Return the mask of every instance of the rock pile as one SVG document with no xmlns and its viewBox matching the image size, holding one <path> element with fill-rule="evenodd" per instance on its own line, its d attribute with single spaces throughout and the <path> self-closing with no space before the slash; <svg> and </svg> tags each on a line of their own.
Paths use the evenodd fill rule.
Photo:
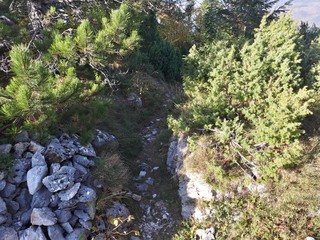
<svg viewBox="0 0 320 240">
<path fill-rule="evenodd" d="M 91 183 L 93 182 L 90 170 L 95 164 L 96 153 L 92 145 L 82 146 L 76 138 L 64 134 L 59 138 L 53 138 L 48 145 L 44 147 L 37 143 L 29 139 L 27 135 L 21 137 L 15 145 L 7 144 L 0 145 L 0 154 L 7 154 L 14 151 L 15 159 L 11 173 L 0 172 L 0 240 L 13 240 L 17 239 L 26 240 L 35 239 L 39 240 L 46 239 L 57 240 L 65 239 L 69 240 L 84 239 L 90 234 L 90 231 L 95 214 L 95 209 L 96 193 Z M 101 145 L 103 140 L 99 131 L 99 138 L 95 139 L 95 144 Z"/>
</svg>

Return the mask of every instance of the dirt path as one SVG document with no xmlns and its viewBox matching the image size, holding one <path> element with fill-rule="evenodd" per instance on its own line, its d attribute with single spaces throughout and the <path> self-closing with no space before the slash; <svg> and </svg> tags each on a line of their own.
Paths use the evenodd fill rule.
<svg viewBox="0 0 320 240">
<path fill-rule="evenodd" d="M 146 126 L 142 129 L 143 143 L 143 149 L 140 155 L 135 161 L 134 165 L 131 170 L 133 175 L 131 184 L 133 192 L 139 193 L 142 197 L 141 201 L 133 206 L 134 209 L 130 209 L 137 216 L 139 229 L 141 233 L 141 237 L 145 240 L 169 240 L 174 235 L 177 225 L 181 222 L 180 209 L 180 200 L 177 193 L 177 185 L 168 171 L 166 165 L 166 156 L 168 148 L 168 141 L 170 136 L 170 132 L 166 127 L 166 115 L 161 118 L 155 118 Z"/>
</svg>

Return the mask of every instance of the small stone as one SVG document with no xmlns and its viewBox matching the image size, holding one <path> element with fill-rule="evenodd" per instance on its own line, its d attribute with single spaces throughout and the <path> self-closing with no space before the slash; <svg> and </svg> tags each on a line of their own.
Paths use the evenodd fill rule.
<svg viewBox="0 0 320 240">
<path fill-rule="evenodd" d="M 76 206 L 79 202 L 79 200 L 77 199 L 71 199 L 68 201 L 61 201 L 58 205 L 58 209 L 62 210 L 60 209 L 72 208 Z"/>
<path fill-rule="evenodd" d="M 153 167 L 152 171 L 156 171 L 160 168 L 157 166 L 155 167 Z"/>
<path fill-rule="evenodd" d="M 20 221 L 21 221 L 23 225 L 29 225 L 31 221 L 31 217 L 32 209 L 30 209 L 22 213 L 20 217 Z"/>
<path fill-rule="evenodd" d="M 7 220 L 8 216 L 7 218 L 7 215 L 3 214 L 0 214 L 0 225 L 4 224 Z"/>
<path fill-rule="evenodd" d="M 5 188 L 6 184 L 6 181 L 4 180 L 0 180 L 0 191 L 1 191 Z"/>
<path fill-rule="evenodd" d="M 14 228 L 8 227 L 0 226 L 0 240 L 18 240 L 18 236 L 16 230 L 15 232 Z"/>
<path fill-rule="evenodd" d="M 51 197 L 49 207 L 52 208 L 56 208 L 61 202 L 60 197 L 59 199 L 57 192 L 55 195 L 54 193 Z"/>
<path fill-rule="evenodd" d="M 19 184 L 26 181 L 27 180 L 26 175 L 28 170 L 29 170 L 31 166 L 31 162 L 29 159 L 25 159 L 24 158 L 20 159 L 16 159 L 14 162 L 12 169 L 12 176 L 15 183 Z"/>
<path fill-rule="evenodd" d="M 51 140 L 51 141 L 47 147 L 44 154 L 47 159 L 52 163 L 54 162 L 58 162 L 59 163 L 64 161 L 71 157 L 71 156 L 68 155 L 65 148 L 61 145 L 58 139 L 55 138 Z"/>
<path fill-rule="evenodd" d="M 21 157 L 25 151 L 26 151 L 30 144 L 27 142 L 20 142 L 14 145 L 15 156 L 17 157 Z"/>
<path fill-rule="evenodd" d="M 20 192 L 20 194 L 16 197 L 16 201 L 18 202 L 20 206 L 20 210 L 25 210 L 29 208 L 31 204 L 32 198 L 33 198 L 32 195 L 30 195 L 29 191 L 25 188 L 23 188 Z"/>
<path fill-rule="evenodd" d="M 70 218 L 71 220 L 72 214 L 70 210 L 57 210 L 54 212 L 56 215 L 59 223 L 65 223 L 69 221 Z"/>
<path fill-rule="evenodd" d="M 0 147 L 0 153 L 1 155 L 5 154 L 9 154 L 11 152 L 12 146 L 11 144 L 1 144 Z"/>
<path fill-rule="evenodd" d="M 111 208 L 110 208 L 106 211 L 106 215 L 108 218 L 111 217 L 115 218 L 119 217 L 126 218 L 131 214 L 125 205 L 118 202 L 115 202 Z"/>
<path fill-rule="evenodd" d="M 32 199 L 31 206 L 33 208 L 37 208 L 48 207 L 50 203 L 52 195 L 52 194 L 47 188 L 43 186 L 43 187 L 34 194 Z"/>
<path fill-rule="evenodd" d="M 65 239 L 68 240 L 72 240 L 87 239 L 88 235 L 89 235 L 89 231 L 85 229 L 81 228 L 77 228 L 75 229 L 74 230 L 74 231 L 67 235 Z"/>
<path fill-rule="evenodd" d="M 6 198 L 10 197 L 11 196 L 15 193 L 16 189 L 16 186 L 12 184 L 7 182 L 4 189 L 0 192 L 0 196 Z"/>
<path fill-rule="evenodd" d="M 205 229 L 199 229 L 195 231 L 196 238 L 200 240 L 214 240 L 215 238 L 214 233 L 215 235 L 215 230 L 212 226 L 211 228 Z"/>
<path fill-rule="evenodd" d="M 155 198 L 156 198 L 157 194 L 153 194 L 152 197 Z"/>
<path fill-rule="evenodd" d="M 140 171 L 139 176 L 140 177 L 145 177 L 147 173 L 146 171 Z"/>
<path fill-rule="evenodd" d="M 48 172 L 48 168 L 45 164 L 45 166 L 36 166 L 30 169 L 27 173 L 27 182 L 29 193 L 32 195 L 39 190 L 42 186 L 42 180 L 44 179 Z"/>
<path fill-rule="evenodd" d="M 87 187 L 83 185 L 82 184 L 77 194 L 77 198 L 78 198 L 80 202 L 90 202 L 95 200 L 96 198 L 96 192 L 91 188 Z"/>
<path fill-rule="evenodd" d="M 4 171 L 0 170 L 0 180 L 4 180 L 4 178 L 5 178 L 7 174 L 6 175 L 6 171 Z"/>
<path fill-rule="evenodd" d="M 50 175 L 54 174 L 54 173 L 58 172 L 59 168 L 60 170 L 61 165 L 58 163 L 52 163 L 50 167 Z"/>
<path fill-rule="evenodd" d="M 73 215 L 69 221 L 68 221 L 71 225 L 71 226 L 75 227 L 79 219 L 76 215 Z"/>
<path fill-rule="evenodd" d="M 70 234 L 72 232 L 73 232 L 74 229 L 73 228 L 70 224 L 71 223 L 65 222 L 67 223 L 62 223 L 61 225 L 62 227 L 66 232 Z"/>
<path fill-rule="evenodd" d="M 73 157 L 73 161 L 77 163 L 83 165 L 81 166 L 88 167 L 95 166 L 95 165 L 94 161 L 88 159 L 87 157 L 79 155 L 74 155 Z"/>
<path fill-rule="evenodd" d="M 136 183 L 135 185 L 139 191 L 144 192 L 146 192 L 148 190 L 149 186 L 148 184 L 144 183 Z"/>
<path fill-rule="evenodd" d="M 115 150 L 118 148 L 119 144 L 116 138 L 112 135 L 104 131 L 98 130 L 100 129 L 96 129 L 96 134 L 95 138 L 92 142 L 92 146 L 97 150 L 107 149 L 111 151 L 114 150 Z"/>
<path fill-rule="evenodd" d="M 154 179 L 149 177 L 145 182 L 146 184 L 147 182 L 147 184 L 152 186 L 154 183 Z"/>
<path fill-rule="evenodd" d="M 91 219 L 88 213 L 87 213 L 83 210 L 75 210 L 74 213 L 74 215 L 78 217 L 78 218 L 83 220 L 85 221 L 89 221 Z"/>
<path fill-rule="evenodd" d="M 40 152 L 36 152 L 32 157 L 31 162 L 32 160 L 32 167 L 39 166 L 47 166 L 45 159 L 45 158 Z"/>
<path fill-rule="evenodd" d="M 90 231 L 92 227 L 92 222 L 90 221 L 84 221 L 83 219 L 79 219 L 79 221 L 82 227 Z"/>
<path fill-rule="evenodd" d="M 96 157 L 96 153 L 91 144 L 89 144 L 85 147 L 83 146 L 79 146 L 79 150 L 78 151 L 79 155 L 82 155 L 88 157 Z"/>
<path fill-rule="evenodd" d="M 67 201 L 73 198 L 77 193 L 79 189 L 81 184 L 80 183 L 76 183 L 74 186 L 69 189 L 65 190 L 59 192 L 58 195 L 62 202 L 63 201 Z"/>
<path fill-rule="evenodd" d="M 47 240 L 47 239 L 44 234 L 41 228 L 41 227 L 32 226 L 25 230 L 24 230 L 20 236 L 19 240 Z"/>
<path fill-rule="evenodd" d="M 0 196 L 0 214 L 5 214 L 7 211 L 7 207 L 5 202 Z"/>
<path fill-rule="evenodd" d="M 59 225 L 55 224 L 57 225 L 49 226 L 48 227 L 48 234 L 50 239 L 53 240 L 62 240 L 64 239 L 63 232 L 62 228 Z"/>
<path fill-rule="evenodd" d="M 18 211 L 20 207 L 18 202 L 8 199 L 5 199 L 5 200 L 7 207 L 8 212 L 12 214 L 13 215 Z"/>
<path fill-rule="evenodd" d="M 75 181 L 82 182 L 86 180 L 88 178 L 89 174 L 86 168 L 81 165 L 77 163 L 74 163 L 73 165 L 76 170 L 75 175 Z"/>
<path fill-rule="evenodd" d="M 37 142 L 32 141 L 30 142 L 29 151 L 33 153 L 40 152 L 38 153 L 42 153 L 43 152 L 45 148 L 39 144 L 35 143 Z"/>
<path fill-rule="evenodd" d="M 57 219 L 54 213 L 47 207 L 42 207 L 44 208 L 35 208 L 32 210 L 31 219 L 31 224 L 33 225 L 37 225 L 42 226 L 40 225 L 49 226 L 56 224 L 57 223 Z"/>
<path fill-rule="evenodd" d="M 74 184 L 74 176 L 76 169 L 72 167 L 64 166 L 63 165 L 60 170 L 53 174 L 44 178 L 42 182 L 47 187 L 50 192 L 55 192 L 69 188 L 73 186 Z"/>
</svg>

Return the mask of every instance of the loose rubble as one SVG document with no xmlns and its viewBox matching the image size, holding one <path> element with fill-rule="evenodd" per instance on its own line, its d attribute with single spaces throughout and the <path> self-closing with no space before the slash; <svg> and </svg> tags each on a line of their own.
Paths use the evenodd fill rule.
<svg viewBox="0 0 320 240">
<path fill-rule="evenodd" d="M 89 236 L 95 214 L 95 204 L 97 196 L 96 192 L 93 186 L 93 180 L 90 173 L 90 168 L 95 167 L 95 161 L 96 153 L 92 145 L 82 146 L 76 137 L 71 137 L 67 134 L 63 134 L 58 138 L 53 138 L 46 147 L 42 146 L 34 141 L 30 140 L 27 133 L 24 132 L 18 136 L 14 145 L 8 144 L 4 144 L 0 145 L 0 154 L 13 154 L 15 158 L 12 169 L 12 173 L 0 172 L 0 240 L 13 240 L 22 239 L 29 240 L 33 239 L 42 240 L 52 239 L 56 240 L 70 239 L 68 240 L 85 239 Z M 98 135 L 93 144 L 101 148 L 112 141 L 113 145 L 116 141 L 115 137 L 100 130 L 96 130 Z"/>
</svg>

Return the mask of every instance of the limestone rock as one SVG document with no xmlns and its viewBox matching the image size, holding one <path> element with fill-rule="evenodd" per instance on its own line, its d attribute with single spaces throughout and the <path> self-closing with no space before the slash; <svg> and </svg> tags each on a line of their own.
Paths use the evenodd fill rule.
<svg viewBox="0 0 320 240">
<path fill-rule="evenodd" d="M 16 159 L 13 164 L 12 168 L 13 176 L 12 176 L 15 183 L 19 184 L 26 181 L 27 180 L 26 177 L 27 172 L 30 168 L 31 166 L 31 162 L 29 159 L 25 159 L 23 158 L 21 159 Z"/>
<path fill-rule="evenodd" d="M 0 196 L 6 198 L 10 197 L 11 196 L 15 193 L 16 189 L 16 186 L 8 182 L 7 182 L 3 190 L 0 192 Z"/>
<path fill-rule="evenodd" d="M 44 178 L 42 182 L 47 187 L 50 192 L 55 192 L 69 188 L 73 186 L 74 184 L 74 176 L 76 169 L 72 167 L 64 166 L 62 168 L 55 173 L 51 175 Z"/>
<path fill-rule="evenodd" d="M 40 152 L 36 152 L 32 157 L 31 162 L 32 160 L 32 167 L 39 166 L 47 166 L 45 159 L 45 158 Z"/>
<path fill-rule="evenodd" d="M 7 211 L 7 207 L 5 202 L 0 196 L 0 214 L 5 214 Z"/>
<path fill-rule="evenodd" d="M 24 152 L 26 151 L 30 144 L 27 142 L 20 142 L 14 145 L 15 156 L 17 157 L 21 157 Z"/>
<path fill-rule="evenodd" d="M 88 213 L 87 213 L 83 210 L 75 210 L 74 213 L 74 215 L 78 217 L 78 218 L 83 220 L 85 221 L 89 221 L 91 219 Z"/>
<path fill-rule="evenodd" d="M 73 232 L 74 229 L 73 228 L 70 223 L 66 222 L 67 223 L 62 223 L 61 225 L 64 230 L 68 233 L 69 233 L 69 234 Z"/>
<path fill-rule="evenodd" d="M 64 223 L 68 222 L 68 221 L 72 216 L 72 214 L 70 210 L 56 210 L 55 213 L 59 223 Z"/>
<path fill-rule="evenodd" d="M 96 153 L 91 144 L 89 144 L 86 146 L 82 146 L 79 144 L 78 143 L 79 147 L 78 153 L 81 155 L 88 157 L 96 157 Z"/>
<path fill-rule="evenodd" d="M 33 208 L 38 208 L 47 207 L 49 206 L 52 195 L 52 194 L 47 188 L 43 186 L 43 187 L 34 194 L 32 199 L 31 206 Z"/>
<path fill-rule="evenodd" d="M 32 225 L 37 225 L 41 226 L 42 225 L 47 226 L 51 226 L 57 223 L 57 219 L 54 213 L 47 207 L 42 207 L 44 208 L 34 208 L 32 211 L 31 217 L 31 221 Z"/>
<path fill-rule="evenodd" d="M 92 227 L 92 222 L 90 221 L 84 221 L 83 219 L 79 219 L 79 223 L 80 223 L 82 227 L 90 231 Z"/>
<path fill-rule="evenodd" d="M 20 236 L 20 240 L 47 240 L 47 239 L 44 234 L 41 228 L 41 227 L 32 226 L 25 230 L 24 230 Z"/>
<path fill-rule="evenodd" d="M 108 149 L 112 151 L 117 149 L 119 145 L 118 141 L 117 141 L 116 137 L 104 131 L 102 131 L 98 129 L 96 129 L 96 134 L 95 138 L 92 142 L 92 146 L 97 150 Z"/>
<path fill-rule="evenodd" d="M 31 221 L 31 219 L 32 209 L 30 209 L 26 211 L 21 214 L 20 219 L 23 225 L 29 225 Z"/>
<path fill-rule="evenodd" d="M 12 145 L 10 144 L 1 144 L 0 147 L 0 152 L 1 156 L 3 154 L 9 154 L 12 148 Z"/>
<path fill-rule="evenodd" d="M 0 240 L 18 240 L 18 235 L 16 231 L 15 232 L 14 228 L 8 227 L 0 226 Z"/>
<path fill-rule="evenodd" d="M 57 225 L 49 226 L 48 227 L 48 234 L 50 239 L 53 240 L 63 240 L 65 239 L 63 235 L 63 230 L 60 226 L 56 224 Z"/>
<path fill-rule="evenodd" d="M 62 202 L 63 201 L 67 201 L 73 198 L 77 193 L 79 189 L 81 184 L 79 183 L 77 183 L 73 185 L 70 189 L 64 190 L 59 192 L 58 195 Z"/>
<path fill-rule="evenodd" d="M 29 193 L 32 195 L 42 187 L 42 181 L 47 174 L 48 172 L 48 168 L 45 164 L 45 166 L 36 166 L 30 169 L 27 173 L 27 182 Z"/>
<path fill-rule="evenodd" d="M 96 193 L 93 189 L 83 185 L 82 184 L 77 194 L 77 198 L 78 198 L 80 202 L 90 202 L 95 200 L 96 198 Z"/>
<path fill-rule="evenodd" d="M 88 167 L 95 166 L 95 165 L 94 161 L 88 159 L 87 157 L 79 155 L 74 155 L 73 157 L 73 161 L 77 163 L 83 165 L 81 166 Z"/>
<path fill-rule="evenodd" d="M 31 141 L 28 149 L 29 149 L 30 152 L 34 153 L 38 152 L 41 153 L 43 152 L 45 148 L 39 144 L 33 141 Z"/>
<path fill-rule="evenodd" d="M 203 240 L 214 240 L 215 238 L 214 233 L 215 235 L 215 230 L 212 226 L 211 228 L 205 229 L 199 229 L 195 231 L 196 238 L 194 239 Z"/>
<path fill-rule="evenodd" d="M 68 145 L 69 144 L 65 143 L 64 146 L 60 143 L 58 139 L 54 138 L 55 139 L 52 139 L 50 143 L 47 147 L 44 154 L 47 159 L 51 162 L 62 162 L 72 157 L 76 150 L 72 143 Z"/>
</svg>

